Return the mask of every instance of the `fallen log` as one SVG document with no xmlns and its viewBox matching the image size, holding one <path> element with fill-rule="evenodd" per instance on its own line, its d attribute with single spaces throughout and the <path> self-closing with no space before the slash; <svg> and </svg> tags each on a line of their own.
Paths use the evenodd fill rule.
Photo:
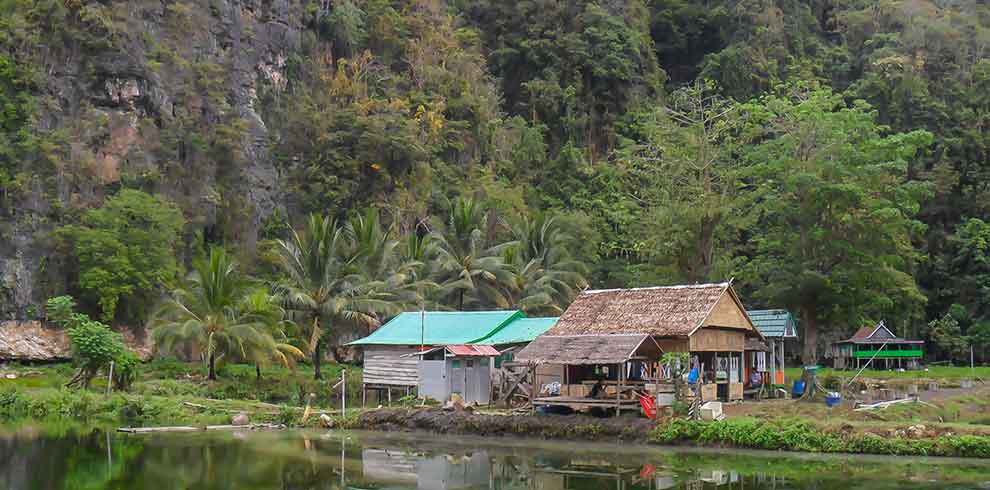
<svg viewBox="0 0 990 490">
<path fill-rule="evenodd" d="M 199 427 L 185 426 L 147 427 L 131 428 L 127 427 L 117 428 L 118 432 L 135 434 L 154 433 L 182 433 L 212 431 L 243 430 L 280 430 L 285 428 L 285 425 L 271 424 L 252 424 L 248 425 L 214 425 Z"/>
<path fill-rule="evenodd" d="M 219 407 L 211 407 L 204 405 L 185 401 L 181 403 L 186 406 L 203 410 L 209 410 L 218 412 L 231 413 L 235 414 L 239 413 L 256 414 L 261 413 L 269 415 L 275 415 L 279 413 L 277 411 L 273 412 L 268 411 L 246 410 L 231 409 Z"/>
</svg>

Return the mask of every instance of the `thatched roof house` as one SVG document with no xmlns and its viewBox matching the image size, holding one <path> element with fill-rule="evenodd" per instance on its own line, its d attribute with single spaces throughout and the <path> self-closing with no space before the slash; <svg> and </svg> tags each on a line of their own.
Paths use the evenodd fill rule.
<svg viewBox="0 0 990 490">
<path fill-rule="evenodd" d="M 520 353 L 523 359 L 516 359 L 535 364 L 557 364 L 580 365 L 617 364 L 632 360 L 641 360 L 658 359 L 663 352 L 651 336 L 643 334 L 615 334 L 613 335 L 592 335 L 562 336 L 546 335 L 539 337 Z"/>
<path fill-rule="evenodd" d="M 543 336 L 640 334 L 653 336 L 665 351 L 703 351 L 724 350 L 743 351 L 746 337 L 763 338 L 746 314 L 745 309 L 730 283 L 723 283 L 627 289 L 589 290 L 581 293 L 555 324 Z M 721 331 L 738 333 L 730 335 L 708 333 Z"/>
<path fill-rule="evenodd" d="M 650 363 L 656 364 L 663 352 L 689 352 L 693 354 L 692 363 L 708 374 L 713 383 L 733 385 L 726 399 L 740 399 L 742 395 L 744 353 L 748 339 L 765 340 L 749 318 L 741 301 L 729 282 L 723 283 L 625 289 L 591 290 L 582 292 L 563 314 L 555 325 L 515 355 L 517 361 L 537 365 L 537 376 L 549 379 L 556 376 L 565 385 L 584 374 L 574 366 L 590 364 L 644 364 L 648 373 Z M 664 375 L 658 370 L 652 370 L 655 378 Z"/>
</svg>

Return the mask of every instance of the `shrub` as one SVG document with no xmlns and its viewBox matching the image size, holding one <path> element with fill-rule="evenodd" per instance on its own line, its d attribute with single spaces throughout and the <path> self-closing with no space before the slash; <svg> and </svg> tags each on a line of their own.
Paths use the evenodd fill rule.
<svg viewBox="0 0 990 490">
<path fill-rule="evenodd" d="M 927 455 L 990 458 L 990 437 L 969 435 L 953 436 L 943 436 L 937 439 L 919 439 L 891 438 L 869 433 L 851 435 L 844 438 L 836 434 L 823 431 L 810 422 L 798 419 L 787 419 L 772 421 L 739 418 L 712 422 L 698 422 L 676 418 L 665 426 L 656 429 L 649 437 L 650 442 L 662 444 L 695 443 L 710 445 L 728 445 L 747 448 L 815 452 L 840 452 L 923 456 Z"/>
<path fill-rule="evenodd" d="M 107 369 L 113 362 L 115 367 L 114 383 L 118 389 L 126 389 L 134 381 L 139 360 L 135 354 L 127 349 L 120 334 L 111 330 L 108 326 L 100 322 L 92 320 L 86 315 L 74 312 L 75 301 L 67 295 L 49 299 L 46 305 L 48 316 L 53 322 L 67 329 L 73 359 L 79 370 L 66 386 L 76 386 L 87 388 L 100 370 Z"/>
</svg>

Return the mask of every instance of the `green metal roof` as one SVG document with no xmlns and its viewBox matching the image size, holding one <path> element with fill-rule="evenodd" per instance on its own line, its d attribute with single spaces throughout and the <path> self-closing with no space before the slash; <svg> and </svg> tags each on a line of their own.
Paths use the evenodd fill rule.
<svg viewBox="0 0 990 490">
<path fill-rule="evenodd" d="M 495 311 L 461 312 L 439 312 L 431 311 L 425 313 L 425 321 L 421 321 L 421 312 L 402 312 L 368 336 L 349 343 L 346 345 L 418 345 L 422 342 L 427 345 L 439 345 L 468 344 L 488 336 L 513 319 L 524 318 L 524 314 L 516 309 Z"/>
<path fill-rule="evenodd" d="M 544 318 L 517 318 L 506 324 L 501 328 L 482 339 L 472 343 L 486 345 L 500 345 L 530 342 L 556 324 L 558 317 L 546 317 Z"/>
<path fill-rule="evenodd" d="M 792 314 L 788 310 L 774 309 L 770 310 L 748 310 L 747 313 L 753 323 L 764 337 L 787 338 L 797 337 L 796 330 L 796 322 Z"/>
</svg>

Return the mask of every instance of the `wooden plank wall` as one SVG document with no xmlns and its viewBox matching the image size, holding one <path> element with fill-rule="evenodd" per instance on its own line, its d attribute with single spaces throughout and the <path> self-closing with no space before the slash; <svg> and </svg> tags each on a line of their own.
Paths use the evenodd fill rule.
<svg viewBox="0 0 990 490">
<path fill-rule="evenodd" d="M 751 328 L 745 317 L 745 312 L 741 310 L 736 302 L 731 298 L 730 294 L 726 293 L 720 299 L 704 323 L 705 326 L 716 326 L 730 328 L 737 328 L 750 330 Z"/>
<path fill-rule="evenodd" d="M 687 339 L 683 338 L 657 338 L 656 340 L 660 347 L 664 353 L 671 352 L 689 352 L 689 344 Z"/>
<path fill-rule="evenodd" d="M 563 385 L 564 380 L 563 373 L 564 365 L 550 364 L 541 364 L 536 366 L 535 372 L 536 386 L 536 390 L 539 391 L 542 386 L 554 382 L 558 382 Z"/>
<path fill-rule="evenodd" d="M 368 384 L 375 384 L 399 386 L 418 386 L 418 357 L 400 357 L 405 354 L 415 353 L 418 349 L 412 346 L 369 345 L 364 348 L 364 360 L 363 383 Z"/>
<path fill-rule="evenodd" d="M 740 352 L 744 351 L 745 343 L 745 332 L 741 331 L 707 328 L 701 328 L 694 335 L 690 337 L 690 351 L 695 352 L 711 352 L 715 351 L 720 352 Z"/>
</svg>

